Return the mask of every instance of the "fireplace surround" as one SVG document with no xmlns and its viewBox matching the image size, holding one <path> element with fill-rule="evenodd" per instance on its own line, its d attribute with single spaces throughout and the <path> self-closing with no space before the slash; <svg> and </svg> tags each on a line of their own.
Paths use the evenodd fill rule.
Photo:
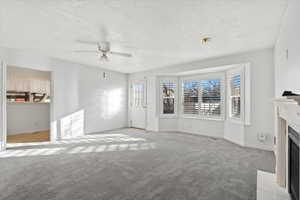
<svg viewBox="0 0 300 200">
<path fill-rule="evenodd" d="M 282 97 L 274 99 L 275 113 L 275 128 L 274 151 L 276 159 L 276 168 L 275 172 L 276 180 L 277 184 L 286 190 L 286 193 L 290 193 L 291 198 L 294 200 L 299 200 L 299 150 L 300 116 L 300 99 L 298 95 L 294 97 Z"/>
<path fill-rule="evenodd" d="M 288 180 L 289 186 L 288 190 L 290 194 L 292 200 L 299 200 L 299 133 L 291 127 L 289 125 L 288 130 L 288 167 L 289 165 L 288 174 Z"/>
</svg>

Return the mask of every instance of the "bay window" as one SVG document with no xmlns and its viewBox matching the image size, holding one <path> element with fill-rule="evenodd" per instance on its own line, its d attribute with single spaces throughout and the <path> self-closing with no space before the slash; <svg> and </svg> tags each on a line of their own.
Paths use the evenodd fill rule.
<svg viewBox="0 0 300 200">
<path fill-rule="evenodd" d="M 230 68 L 223 72 L 218 72 L 189 76 L 160 78 L 160 114 L 163 117 L 177 117 L 177 109 L 179 109 L 180 117 L 187 118 L 195 118 L 207 120 L 225 120 L 225 118 L 239 123 L 250 124 L 250 91 L 250 65 L 248 64 Z M 177 98 L 181 102 L 177 105 Z"/>
</svg>

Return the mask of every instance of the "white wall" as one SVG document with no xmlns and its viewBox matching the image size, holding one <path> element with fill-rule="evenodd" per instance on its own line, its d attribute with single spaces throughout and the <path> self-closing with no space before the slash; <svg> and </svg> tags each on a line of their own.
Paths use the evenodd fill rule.
<svg viewBox="0 0 300 200">
<path fill-rule="evenodd" d="M 196 134 L 209 136 L 214 137 L 223 138 L 224 132 L 224 122 L 222 121 L 206 120 L 182 118 L 179 118 L 178 121 L 178 130 L 182 132 L 186 132 Z"/>
<path fill-rule="evenodd" d="M 284 90 L 290 90 L 296 93 L 300 94 L 300 42 L 299 38 L 300 32 L 300 11 L 300 0 L 289 0 L 288 7 L 284 16 L 283 17 L 282 24 L 275 47 L 274 53 L 275 67 L 275 81 L 276 85 L 275 90 L 277 97 L 281 96 Z M 287 49 L 288 51 L 288 59 L 287 56 Z"/>
<path fill-rule="evenodd" d="M 225 120 L 224 123 L 224 138 L 230 141 L 243 146 L 244 144 L 245 146 L 245 127 L 244 125 L 239 123 L 235 123 L 229 120 Z"/>
<path fill-rule="evenodd" d="M 252 52 L 248 52 L 239 54 L 226 56 L 210 59 L 175 65 L 159 69 L 132 74 L 130 75 L 130 79 L 138 77 L 165 75 L 172 73 L 178 73 L 188 71 L 198 70 L 243 63 L 250 63 L 251 67 L 251 125 L 244 127 L 245 136 L 237 139 L 245 140 L 243 142 L 246 146 L 271 150 L 273 147 L 273 138 L 274 134 L 273 125 L 273 106 L 272 101 L 274 97 L 274 72 L 273 49 L 265 49 Z M 185 119 L 178 121 L 178 130 L 211 136 L 218 137 L 224 137 L 224 122 L 201 120 Z M 153 104 L 147 110 L 151 109 L 151 112 L 156 114 L 151 116 L 151 120 L 158 120 L 159 122 L 159 129 L 164 130 L 173 129 L 173 127 L 167 127 L 176 123 L 174 122 L 166 122 L 167 119 L 159 120 L 158 104 L 158 98 L 154 106 Z M 260 142 L 257 137 L 258 133 L 263 133 L 267 135 L 267 139 L 264 143 Z M 234 129 L 235 133 L 233 134 L 238 134 L 239 130 Z"/>
<path fill-rule="evenodd" d="M 8 103 L 7 106 L 7 135 L 16 135 L 22 133 L 30 133 L 39 131 L 48 130 L 50 129 L 50 104 L 44 103 Z"/>
<path fill-rule="evenodd" d="M 179 126 L 178 119 L 177 117 L 167 118 L 161 118 L 163 117 L 159 118 L 159 130 L 162 131 L 179 131 Z"/>
<path fill-rule="evenodd" d="M 102 70 L 95 68 L 89 68 L 85 67 L 80 69 L 78 76 L 78 103 L 85 111 L 85 129 L 87 133 L 91 133 L 105 130 L 109 130 L 128 126 L 127 125 L 127 75 L 119 73 L 111 72 L 107 72 L 107 78 L 105 79 L 102 78 Z"/>
<path fill-rule="evenodd" d="M 51 107 L 51 136 L 54 140 L 56 135 L 61 136 L 73 134 L 78 135 L 79 127 L 74 127 L 77 122 L 81 124 L 82 121 L 84 133 L 98 132 L 106 130 L 119 128 L 127 126 L 127 75 L 95 67 L 91 67 L 51 58 L 41 55 L 4 48 L 0 48 L 0 60 L 4 60 L 7 64 L 16 66 L 32 68 L 32 69 L 52 71 L 52 90 L 53 97 Z M 77 119 L 78 115 L 74 117 L 71 115 L 80 111 L 83 111 L 83 119 Z M 102 72 L 107 72 L 108 76 L 104 81 L 102 76 Z M 61 128 L 61 120 L 64 119 L 64 126 Z"/>
</svg>

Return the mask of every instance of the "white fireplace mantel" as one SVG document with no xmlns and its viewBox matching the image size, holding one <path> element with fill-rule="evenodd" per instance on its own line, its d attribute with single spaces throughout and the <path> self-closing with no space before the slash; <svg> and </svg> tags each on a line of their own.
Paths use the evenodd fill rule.
<svg viewBox="0 0 300 200">
<path fill-rule="evenodd" d="M 278 98 L 274 100 L 275 110 L 275 145 L 274 150 L 276 158 L 276 175 L 277 183 L 281 186 L 287 189 L 288 187 L 288 126 L 290 126 L 294 129 L 300 134 L 300 106 L 297 101 L 283 97 L 282 98 Z"/>
</svg>

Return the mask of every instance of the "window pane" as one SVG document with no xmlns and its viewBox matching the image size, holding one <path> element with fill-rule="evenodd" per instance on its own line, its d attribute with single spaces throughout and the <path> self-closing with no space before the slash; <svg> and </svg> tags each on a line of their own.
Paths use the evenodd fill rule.
<svg viewBox="0 0 300 200">
<path fill-rule="evenodd" d="M 221 115 L 221 83 L 220 79 L 215 79 L 213 80 L 203 80 L 200 82 L 201 86 L 200 93 L 200 107 L 199 111 L 201 115 L 211 116 L 212 115 Z"/>
<path fill-rule="evenodd" d="M 231 116 L 233 117 L 240 118 L 240 97 L 232 97 L 231 100 L 231 105 L 232 103 L 231 110 Z"/>
<path fill-rule="evenodd" d="M 198 96 L 198 90 L 199 82 L 193 81 L 189 82 L 184 82 L 183 85 L 184 100 L 183 101 L 183 113 L 186 114 L 198 114 L 199 107 Z"/>
<path fill-rule="evenodd" d="M 174 99 L 174 95 L 175 91 L 174 93 L 175 88 L 175 84 L 170 82 L 166 82 L 168 83 L 163 83 L 162 88 L 163 86 L 163 95 L 164 99 L 166 97 L 173 97 Z"/>
<path fill-rule="evenodd" d="M 241 106 L 241 100 L 240 95 L 241 89 L 240 85 L 241 79 L 240 75 L 233 76 L 230 82 L 231 94 L 231 117 L 233 117 L 240 118 Z"/>
<path fill-rule="evenodd" d="M 163 114 L 173 114 L 175 113 L 174 106 L 174 98 L 166 98 L 164 99 L 163 100 Z"/>
<path fill-rule="evenodd" d="M 133 88 L 133 92 L 134 106 L 142 106 L 142 105 L 144 101 L 144 84 L 142 84 L 136 83 L 138 84 L 134 84 Z"/>
<path fill-rule="evenodd" d="M 175 112 L 175 94 L 176 84 L 173 82 L 169 81 L 165 81 L 164 83 L 163 81 L 161 88 L 162 86 L 162 90 L 163 106 L 163 114 L 174 114 Z"/>
</svg>

